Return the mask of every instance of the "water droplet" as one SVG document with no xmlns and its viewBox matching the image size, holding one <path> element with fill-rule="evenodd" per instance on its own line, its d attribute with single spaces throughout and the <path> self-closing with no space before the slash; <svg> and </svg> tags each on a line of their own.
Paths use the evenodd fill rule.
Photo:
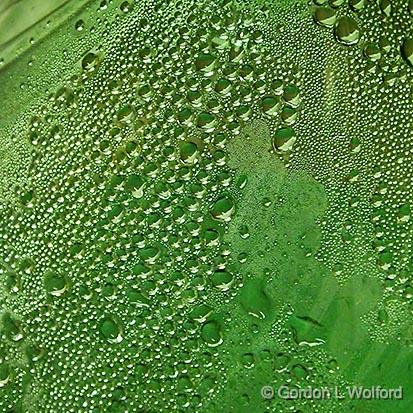
<svg viewBox="0 0 413 413">
<path fill-rule="evenodd" d="M 273 147 L 275 151 L 287 152 L 291 150 L 293 146 L 296 141 L 295 131 L 290 127 L 283 127 L 278 129 L 275 133 L 273 140 Z"/>
<path fill-rule="evenodd" d="M 267 96 L 262 99 L 262 111 L 268 115 L 272 115 L 272 116 L 276 114 L 281 106 L 280 99 L 277 97 L 271 96 Z"/>
<path fill-rule="evenodd" d="M 81 64 L 83 69 L 87 72 L 94 72 L 98 67 L 100 63 L 100 59 L 98 55 L 92 52 L 88 52 L 83 58 Z"/>
<path fill-rule="evenodd" d="M 195 63 L 196 69 L 203 72 L 206 73 L 204 74 L 209 76 L 213 74 L 213 70 L 215 66 L 216 62 L 216 58 L 212 55 L 207 53 L 202 53 L 197 56 Z"/>
<path fill-rule="evenodd" d="M 364 48 L 364 54 L 368 59 L 372 61 L 376 61 L 380 60 L 381 56 L 381 52 L 380 48 L 376 45 L 372 43 L 368 43 Z"/>
<path fill-rule="evenodd" d="M 213 309 L 209 306 L 204 304 L 202 304 L 193 308 L 189 314 L 189 318 L 196 321 L 203 324 L 212 313 Z"/>
<path fill-rule="evenodd" d="M 132 4 L 128 1 L 124 1 L 120 6 L 120 10 L 125 13 L 127 13 L 131 11 L 132 9 Z"/>
<path fill-rule="evenodd" d="M 317 7 L 314 12 L 314 18 L 316 22 L 317 23 L 322 26 L 325 27 L 329 28 L 333 27 L 335 23 L 337 18 L 336 16 L 336 12 L 334 9 L 327 7 Z"/>
<path fill-rule="evenodd" d="M 21 340 L 24 338 L 23 331 L 21 326 L 21 322 L 14 317 L 9 313 L 5 313 L 2 318 L 2 320 L 4 332 L 7 338 L 11 340 L 16 342 Z"/>
<path fill-rule="evenodd" d="M 225 195 L 216 200 L 211 210 L 211 215 L 216 219 L 224 221 L 229 221 L 234 213 L 235 211 L 235 204 L 233 200 L 229 195 Z"/>
<path fill-rule="evenodd" d="M 391 4 L 390 0 L 380 0 L 379 6 L 380 4 L 380 9 L 385 15 L 385 16 L 389 17 L 391 13 Z"/>
<path fill-rule="evenodd" d="M 413 38 L 407 38 L 409 39 L 405 39 L 402 44 L 401 49 L 402 56 L 405 60 L 407 62 L 412 66 L 413 66 Z"/>
<path fill-rule="evenodd" d="M 56 273 L 52 271 L 47 271 L 44 276 L 44 281 L 43 279 L 45 289 L 48 293 L 54 296 L 59 297 L 63 295 L 67 291 L 68 287 L 68 283 L 64 276 L 60 274 Z"/>
<path fill-rule="evenodd" d="M 215 271 L 211 278 L 212 283 L 217 290 L 225 291 L 229 290 L 234 280 L 234 276 L 230 273 L 226 271 Z"/>
<path fill-rule="evenodd" d="M 201 336 L 205 343 L 210 347 L 215 347 L 221 345 L 223 342 L 223 337 L 220 325 L 215 321 L 211 321 L 204 323 L 201 329 Z"/>
<path fill-rule="evenodd" d="M 360 38 L 360 31 L 358 26 L 355 20 L 351 17 L 345 16 L 341 16 L 337 21 L 335 28 L 335 35 L 337 40 L 344 45 L 349 46 L 357 44 Z"/>
<path fill-rule="evenodd" d="M 129 176 L 125 184 L 125 188 L 129 191 L 130 191 L 134 198 L 140 198 L 142 197 L 144 192 L 145 182 L 143 178 L 139 175 L 134 174 Z"/>
<path fill-rule="evenodd" d="M 10 380 L 11 373 L 10 368 L 7 363 L 0 363 L 0 388 L 1 388 L 7 385 Z"/>
<path fill-rule="evenodd" d="M 398 216 L 398 222 L 401 223 L 406 223 L 410 220 L 411 214 L 411 208 L 409 203 L 405 203 L 399 207 Z"/>
<path fill-rule="evenodd" d="M 365 4 L 365 0 L 349 0 L 349 6 L 350 6 L 352 10 L 357 11 L 361 10 L 364 6 Z"/>
<path fill-rule="evenodd" d="M 286 104 L 287 105 L 293 108 L 299 107 L 300 103 L 300 96 L 299 89 L 297 86 L 293 85 L 287 85 L 284 90 L 283 94 L 283 98 Z"/>
<path fill-rule="evenodd" d="M 255 363 L 255 358 L 253 354 L 251 353 L 244 353 L 242 357 L 242 363 L 245 368 L 250 369 L 254 367 Z"/>
<path fill-rule="evenodd" d="M 78 20 L 75 24 L 75 29 L 78 31 L 83 31 L 85 27 L 85 24 L 83 20 Z"/>
<path fill-rule="evenodd" d="M 198 148 L 196 144 L 192 142 L 186 142 L 180 145 L 180 158 L 182 162 L 188 164 L 192 164 L 196 162 L 198 153 Z"/>
<path fill-rule="evenodd" d="M 103 336 L 110 344 L 119 343 L 123 340 L 122 333 L 122 329 L 118 321 L 116 321 L 112 318 L 110 317 L 106 317 L 100 324 L 99 330 Z"/>
</svg>

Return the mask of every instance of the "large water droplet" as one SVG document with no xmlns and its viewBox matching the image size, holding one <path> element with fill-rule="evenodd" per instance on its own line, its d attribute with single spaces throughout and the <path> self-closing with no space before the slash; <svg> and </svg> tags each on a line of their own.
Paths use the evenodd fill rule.
<svg viewBox="0 0 413 413">
<path fill-rule="evenodd" d="M 337 40 L 344 45 L 349 46 L 357 44 L 360 38 L 360 31 L 357 22 L 351 17 L 345 16 L 341 16 L 337 21 L 335 28 L 335 35 Z"/>
<path fill-rule="evenodd" d="M 10 374 L 11 376 L 10 367 L 5 363 L 0 363 L 0 388 L 6 386 L 7 384 L 10 380 Z"/>
<path fill-rule="evenodd" d="M 229 221 L 234 213 L 235 211 L 235 204 L 233 200 L 228 194 L 219 198 L 214 204 L 211 210 L 211 215 L 216 219 L 224 221 Z"/>
<path fill-rule="evenodd" d="M 408 38 L 404 40 L 402 44 L 401 49 L 402 56 L 406 62 L 413 66 L 413 38 Z"/>
<path fill-rule="evenodd" d="M 287 152 L 287 151 L 291 150 L 296 140 L 295 131 L 290 127 L 283 127 L 278 129 L 275 133 L 273 140 L 273 147 L 275 151 Z"/>
<path fill-rule="evenodd" d="M 317 7 L 314 12 L 314 18 L 315 22 L 324 27 L 329 27 L 327 28 L 333 27 L 336 21 L 336 11 L 333 9 L 329 7 Z"/>
<path fill-rule="evenodd" d="M 122 333 L 122 329 L 118 321 L 110 317 L 106 317 L 101 323 L 99 329 L 104 338 L 111 344 L 115 343 L 119 343 L 123 340 Z"/>
<path fill-rule="evenodd" d="M 223 341 L 223 337 L 220 325 L 215 321 L 211 321 L 204 323 L 201 329 L 201 336 L 204 341 L 208 346 L 213 347 L 219 346 Z"/>
<path fill-rule="evenodd" d="M 47 271 L 44 276 L 44 286 L 46 291 L 50 294 L 57 297 L 61 296 L 67 291 L 68 287 L 68 283 L 64 276 L 56 273 L 52 271 Z"/>
</svg>

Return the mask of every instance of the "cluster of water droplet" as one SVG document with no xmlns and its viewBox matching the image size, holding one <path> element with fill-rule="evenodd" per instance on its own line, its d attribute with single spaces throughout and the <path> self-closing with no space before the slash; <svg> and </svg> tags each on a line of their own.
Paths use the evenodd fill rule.
<svg viewBox="0 0 413 413">
<path fill-rule="evenodd" d="M 10 169 L 0 171 L 10 185 L 1 189 L 0 236 L 1 266 L 0 407 L 7 411 L 134 412 L 156 409 L 161 412 L 244 411 L 258 405 L 269 411 L 275 406 L 263 402 L 259 386 L 276 382 L 297 385 L 341 381 L 337 360 L 323 346 L 339 327 L 322 312 L 340 313 L 340 305 L 331 301 L 341 281 L 353 280 L 355 268 L 361 277 L 385 278 L 387 293 L 411 304 L 410 215 L 411 177 L 409 168 L 410 142 L 403 138 L 410 125 L 412 45 L 404 15 L 386 2 L 343 1 L 319 2 L 309 8 L 306 4 L 259 6 L 253 2 L 180 0 L 173 3 L 117 1 L 115 27 L 79 58 L 78 73 L 60 86 L 19 131 L 30 147 L 30 161 L 10 151 Z M 376 295 L 365 309 L 367 325 L 379 315 L 384 322 L 396 312 L 374 308 Z M 86 33 L 86 17 L 73 23 L 78 37 Z M 17 159 L 28 168 L 28 179 L 18 179 Z M 323 303 L 318 314 L 309 314 L 315 301 Z M 385 332 L 397 335 L 396 321 Z M 254 381 L 257 390 L 253 395 L 248 387 Z M 296 408 L 314 405 L 302 400 Z M 100 11 L 108 7 L 105 0 L 98 4 Z M 317 296 L 322 287 L 327 298 Z M 364 283 L 373 291 L 374 281 Z"/>
<path fill-rule="evenodd" d="M 33 403 L 45 412 L 65 407 L 66 411 L 138 411 L 152 404 L 162 411 L 197 411 L 204 397 L 215 388 L 222 365 L 212 348 L 222 344 L 225 318 L 214 314 L 213 304 L 225 303 L 241 280 L 230 249 L 221 238 L 235 211 L 239 188 L 233 184 L 234 173 L 227 165 L 226 143 L 238 135 L 251 120 L 262 117 L 277 126 L 272 145 L 276 151 L 289 152 L 295 139 L 292 127 L 298 115 L 300 100 L 298 87 L 274 78 L 270 58 L 266 55 L 256 9 L 240 8 L 235 2 L 224 1 L 191 8 L 187 2 L 178 2 L 173 12 L 158 5 L 153 12 L 130 17 L 124 30 L 108 49 L 95 47 L 82 56 L 79 75 L 67 81 L 30 120 L 24 135 L 33 149 L 27 185 L 14 187 L 16 203 L 4 203 L 0 215 L 8 224 L 1 227 L 5 305 L 2 317 L 2 386 L 8 386 L 3 406 L 11 408 L 17 396 L 9 388 L 14 385 L 23 405 Z M 133 9 L 131 1 L 121 3 L 119 11 L 129 14 Z M 83 31 L 85 22 L 78 19 L 74 29 Z M 17 351 L 23 360 L 19 363 L 12 355 Z M 145 383 L 138 392 L 132 390 L 140 383 Z M 31 384 L 22 385 L 26 376 Z"/>
<path fill-rule="evenodd" d="M 319 57 L 326 62 L 323 74 L 316 76 L 315 66 L 305 72 L 313 75 L 303 80 L 302 95 L 309 98 L 317 81 L 321 86 L 319 98 L 312 98 L 312 104 L 320 100 L 321 106 L 304 107 L 308 130 L 298 130 L 299 144 L 290 160 L 291 168 L 305 168 L 325 186 L 330 204 L 325 219 L 321 221 L 324 241 L 316 257 L 325 264 L 343 281 L 363 277 L 380 279 L 382 302 L 378 296 L 371 302 L 372 310 L 363 318 L 375 340 L 384 341 L 394 339 L 411 342 L 411 335 L 404 330 L 412 304 L 410 292 L 411 284 L 411 205 L 412 201 L 411 168 L 411 144 L 408 136 L 411 125 L 412 92 L 411 88 L 412 70 L 411 24 L 412 14 L 412 2 L 391 2 L 385 0 L 378 2 L 361 1 L 337 2 L 316 2 L 312 8 L 313 18 L 323 39 L 324 53 Z M 387 301 L 400 310 L 398 316 L 387 311 Z M 316 119 L 324 119 L 317 124 Z"/>
</svg>

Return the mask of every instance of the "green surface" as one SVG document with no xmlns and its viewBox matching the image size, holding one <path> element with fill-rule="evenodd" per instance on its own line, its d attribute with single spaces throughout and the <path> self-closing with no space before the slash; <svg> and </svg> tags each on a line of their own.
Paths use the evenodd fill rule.
<svg viewBox="0 0 413 413">
<path fill-rule="evenodd" d="M 410 413 L 413 405 L 413 280 L 411 207 L 412 199 L 412 1 L 286 1 L 176 0 L 40 2 L 27 0 L 0 4 L 0 366 L 0 413 L 157 412 L 231 413 L 304 412 Z M 368 400 L 368 396 L 352 399 L 347 387 L 403 389 L 403 398 Z M 323 401 L 316 396 L 285 400 L 277 389 L 310 389 L 325 389 Z"/>
</svg>

